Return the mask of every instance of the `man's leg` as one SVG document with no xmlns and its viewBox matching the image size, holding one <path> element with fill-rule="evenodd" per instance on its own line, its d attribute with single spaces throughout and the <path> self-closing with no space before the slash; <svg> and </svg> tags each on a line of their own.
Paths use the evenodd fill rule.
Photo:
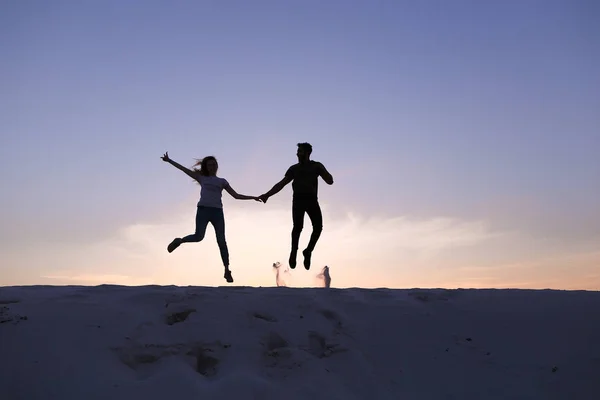
<svg viewBox="0 0 600 400">
<path fill-rule="evenodd" d="M 315 202 L 307 207 L 306 211 L 311 221 L 312 227 L 312 232 L 307 248 L 303 251 L 304 259 L 304 265 L 307 270 L 310 268 L 311 258 L 312 253 L 320 236 L 322 232 L 322 214 L 319 203 Z"/>
<path fill-rule="evenodd" d="M 300 235 L 303 228 L 304 215 L 305 211 L 304 205 L 300 202 L 293 202 L 292 207 L 292 213 L 293 227 L 291 235 L 291 253 L 290 251 L 289 265 L 293 270 L 296 266 L 296 259 Z"/>
<path fill-rule="evenodd" d="M 199 206 L 197 210 L 195 222 L 195 233 L 186 236 L 182 238 L 176 238 L 169 244 L 168 249 L 169 254 L 176 249 L 180 244 L 188 242 L 199 242 L 204 238 L 207 225 L 209 221 L 209 216 L 205 207 Z"/>
</svg>

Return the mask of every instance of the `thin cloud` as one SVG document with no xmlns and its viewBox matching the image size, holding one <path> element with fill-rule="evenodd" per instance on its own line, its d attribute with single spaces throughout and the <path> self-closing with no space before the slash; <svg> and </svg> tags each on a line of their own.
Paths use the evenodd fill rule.
<svg viewBox="0 0 600 400">
<path fill-rule="evenodd" d="M 139 278 L 123 275 L 100 274 L 96 275 L 90 274 L 79 274 L 76 272 L 60 271 L 61 275 L 44 275 L 40 278 L 51 280 L 64 282 L 70 284 L 80 284 L 87 285 L 91 284 L 95 285 L 102 284 L 124 284 L 128 285 L 135 284 L 142 282 Z"/>
<path fill-rule="evenodd" d="M 350 213 L 345 220 L 340 221 L 334 225 L 334 231 L 344 242 L 353 241 L 356 235 L 370 243 L 391 243 L 397 248 L 424 251 L 438 251 L 455 247 L 471 246 L 500 235 L 501 233 L 492 232 L 486 223 L 482 221 L 466 221 L 454 218 L 447 218 L 441 217 L 417 220 L 406 217 L 385 218 L 381 217 L 364 218 Z"/>
<path fill-rule="evenodd" d="M 234 204 L 225 208 L 226 232 L 234 276 L 239 281 L 265 285 L 273 285 L 273 275 L 268 276 L 266 266 L 279 262 L 285 266 L 276 269 L 279 285 L 313 286 L 316 278 L 319 286 L 326 285 L 322 271 L 325 265 L 333 266 L 339 273 L 356 269 L 367 263 L 373 266 L 395 263 L 407 265 L 435 256 L 440 252 L 457 247 L 474 246 L 496 235 L 482 221 L 466 221 L 450 218 L 438 218 L 417 220 L 404 217 L 390 218 L 377 217 L 367 218 L 353 213 L 337 219 L 329 217 L 327 205 L 322 206 L 324 217 L 324 231 L 313 257 L 314 268 L 305 272 L 299 254 L 299 270 L 288 270 L 287 259 L 289 254 L 291 222 L 290 210 L 258 203 L 238 205 Z M 80 258 L 103 253 L 104 271 L 95 275 L 87 268 L 86 275 L 102 277 L 105 273 L 113 281 L 125 281 L 132 278 L 146 280 L 151 277 L 160 282 L 195 282 L 210 285 L 222 285 L 221 276 L 217 272 L 222 266 L 212 226 L 208 226 L 205 238 L 201 243 L 184 244 L 172 254 L 166 253 L 166 245 L 175 237 L 181 237 L 194 231 L 194 209 L 179 210 L 170 218 L 157 223 L 140 223 L 124 227 L 102 243 L 93 243 L 79 251 Z M 310 220 L 306 216 L 300 246 L 305 246 L 312 230 Z M 116 271 L 126 272 L 121 279 Z M 373 274 L 382 273 L 374 267 Z M 63 276 L 54 272 L 53 276 Z"/>
<path fill-rule="evenodd" d="M 473 265 L 455 268 L 453 273 L 455 278 L 458 282 L 470 282 L 476 287 L 506 287 L 537 288 L 551 288 L 600 290 L 600 275 L 597 271 L 600 267 L 600 252 L 592 250 L 548 256 L 544 254 L 513 262 L 504 263 Z M 451 285 L 456 285 L 457 281 L 452 281 Z"/>
<path fill-rule="evenodd" d="M 559 260 L 552 256 L 542 257 L 544 241 L 537 242 L 536 252 L 507 256 L 523 241 L 518 232 L 495 232 L 486 221 L 473 221 L 442 217 L 429 219 L 369 217 L 352 213 L 336 219 L 330 216 L 328 204 L 323 204 L 324 230 L 313 256 L 313 265 L 310 271 L 304 270 L 300 252 L 298 262 L 299 268 L 292 270 L 287 266 L 291 237 L 291 211 L 287 208 L 252 202 L 231 202 L 225 207 L 226 232 L 235 284 L 254 286 L 288 286 L 301 287 L 328 286 L 323 271 L 326 265 L 336 272 L 333 287 L 422 287 L 427 286 L 450 287 L 532 287 L 536 285 L 559 286 L 587 285 L 584 276 L 594 284 L 592 267 L 599 258 L 594 251 L 587 255 L 566 254 Z M 186 207 L 167 216 L 161 216 L 158 222 L 147 221 L 123 227 L 104 240 L 75 248 L 52 248 L 52 258 L 39 276 L 58 282 L 74 282 L 130 284 L 170 284 L 211 286 L 224 285 L 221 262 L 213 228 L 209 224 L 204 242 L 181 245 L 174 253 L 168 254 L 165 247 L 175 237 L 181 237 L 194 231 L 195 208 Z M 306 217 L 300 243 L 301 249 L 308 241 L 311 230 L 310 219 Z M 279 268 L 272 267 L 279 261 Z"/>
</svg>

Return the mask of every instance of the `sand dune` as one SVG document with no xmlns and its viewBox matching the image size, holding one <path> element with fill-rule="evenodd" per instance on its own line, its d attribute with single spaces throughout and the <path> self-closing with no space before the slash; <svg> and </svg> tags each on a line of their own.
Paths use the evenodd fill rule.
<svg viewBox="0 0 600 400">
<path fill-rule="evenodd" d="M 312 399 L 600 399 L 600 292 L 535 291 L 529 290 L 355 289 L 143 286 L 135 287 L 103 285 L 91 287 L 71 286 L 4 287 L 0 289 L 0 396 L 3 400 L 72 399 Z"/>
</svg>

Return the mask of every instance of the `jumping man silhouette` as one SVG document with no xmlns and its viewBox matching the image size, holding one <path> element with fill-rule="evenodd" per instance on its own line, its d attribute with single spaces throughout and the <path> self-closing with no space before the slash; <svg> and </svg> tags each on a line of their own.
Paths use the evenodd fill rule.
<svg viewBox="0 0 600 400">
<path fill-rule="evenodd" d="M 300 235 L 303 228 L 304 214 L 308 214 L 312 225 L 312 233 L 308 245 L 302 253 L 304 257 L 304 267 L 310 270 L 311 256 L 322 231 L 322 214 L 318 200 L 318 179 L 319 175 L 328 185 L 333 185 L 333 177 L 321 162 L 310 160 L 310 156 L 312 152 L 312 146 L 308 143 L 298 143 L 297 155 L 298 163 L 289 167 L 283 179 L 274 185 L 271 190 L 258 197 L 265 203 L 272 196 L 284 188 L 288 183 L 292 182 L 293 193 L 292 206 L 292 214 L 293 228 L 291 234 L 291 250 L 289 260 L 289 264 L 292 269 L 296 267 L 296 259 Z"/>
</svg>

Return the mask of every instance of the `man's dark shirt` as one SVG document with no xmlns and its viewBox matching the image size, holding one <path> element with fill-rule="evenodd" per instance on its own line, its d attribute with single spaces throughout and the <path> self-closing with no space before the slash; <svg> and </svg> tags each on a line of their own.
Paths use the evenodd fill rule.
<svg viewBox="0 0 600 400">
<path fill-rule="evenodd" d="M 316 161 L 310 160 L 309 162 L 293 164 L 287 171 L 285 176 L 293 179 L 292 183 L 293 193 L 293 201 L 318 201 L 318 179 L 323 167 L 321 163 Z"/>
</svg>

